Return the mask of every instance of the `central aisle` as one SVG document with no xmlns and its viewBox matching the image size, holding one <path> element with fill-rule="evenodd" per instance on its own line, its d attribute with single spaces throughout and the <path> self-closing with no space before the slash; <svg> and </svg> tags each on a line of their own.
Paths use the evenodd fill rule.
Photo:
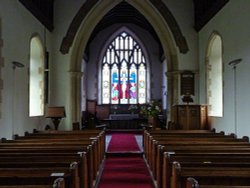
<svg viewBox="0 0 250 188">
<path fill-rule="evenodd" d="M 141 151 L 138 145 L 136 140 L 135 133 L 131 133 L 127 132 L 126 133 L 120 132 L 115 133 L 111 134 L 111 140 L 108 146 L 107 151 L 109 153 L 123 153 L 140 152 L 141 154 Z"/>
<path fill-rule="evenodd" d="M 117 132 L 107 136 L 112 138 L 111 139 L 107 148 L 106 158 L 103 171 L 98 188 L 103 188 L 154 188 L 153 182 L 147 167 L 143 158 L 143 154 L 140 146 L 139 148 L 138 142 L 141 143 L 141 139 L 140 138 L 137 142 L 136 137 L 141 138 L 141 133 L 140 136 L 135 133 L 129 132 Z"/>
</svg>

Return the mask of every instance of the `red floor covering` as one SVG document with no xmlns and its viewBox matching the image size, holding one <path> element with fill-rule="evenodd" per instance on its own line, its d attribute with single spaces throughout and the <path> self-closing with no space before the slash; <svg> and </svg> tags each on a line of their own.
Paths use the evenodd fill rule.
<svg viewBox="0 0 250 188">
<path fill-rule="evenodd" d="M 135 139 L 134 134 L 128 133 L 130 134 L 124 133 L 126 134 L 117 133 L 119 134 L 113 134 L 108 149 L 109 152 L 115 152 L 114 154 L 110 153 L 107 156 L 105 161 L 104 168 L 99 184 L 98 188 L 154 188 L 153 182 L 145 162 L 141 153 L 132 153 L 136 151 L 138 152 L 139 148 L 137 144 Z"/>
<path fill-rule="evenodd" d="M 123 153 L 130 152 L 140 152 L 140 150 L 135 138 L 135 134 L 131 133 L 114 133 L 113 132 L 111 140 L 108 147 L 108 152 L 119 152 Z"/>
</svg>

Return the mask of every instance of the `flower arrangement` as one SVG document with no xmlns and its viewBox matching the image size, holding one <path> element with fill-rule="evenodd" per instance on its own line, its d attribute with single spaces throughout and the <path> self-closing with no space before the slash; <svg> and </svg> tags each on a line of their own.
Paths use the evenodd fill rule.
<svg viewBox="0 0 250 188">
<path fill-rule="evenodd" d="M 128 108 L 128 110 L 132 112 L 133 113 L 137 111 L 138 107 L 139 106 L 135 105 L 131 104 Z"/>
<path fill-rule="evenodd" d="M 149 103 L 142 106 L 141 106 L 140 110 L 140 114 L 141 114 L 146 117 L 157 117 L 161 112 L 161 105 L 160 101 L 155 100 L 151 100 Z"/>
<path fill-rule="evenodd" d="M 116 104 L 115 105 L 111 105 L 111 108 L 114 114 L 116 114 L 117 111 L 119 106 Z"/>
</svg>

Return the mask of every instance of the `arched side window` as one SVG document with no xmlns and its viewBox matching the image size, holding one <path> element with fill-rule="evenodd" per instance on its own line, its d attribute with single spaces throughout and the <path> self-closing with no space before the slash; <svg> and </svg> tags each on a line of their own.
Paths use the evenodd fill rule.
<svg viewBox="0 0 250 188">
<path fill-rule="evenodd" d="M 2 27 L 1 16 L 0 19 L 0 120 L 2 117 L 2 105 L 3 99 L 2 101 L 3 91 L 3 85 L 4 85 L 2 76 L 3 74 L 4 58 L 2 56 L 3 41 L 2 36 Z"/>
<path fill-rule="evenodd" d="M 30 46 L 30 60 L 29 81 L 29 115 L 32 116 L 40 116 L 44 115 L 44 61 L 45 63 L 44 49 L 40 40 L 39 37 L 36 36 L 31 39 Z"/>
<path fill-rule="evenodd" d="M 147 86 L 146 82 L 147 78 L 147 69 L 145 56 L 140 46 L 136 40 L 127 32 L 123 31 L 114 38 L 108 46 L 105 52 L 102 62 L 102 104 L 141 104 L 146 103 L 147 99 Z"/>
<path fill-rule="evenodd" d="M 222 41 L 221 37 L 217 34 L 214 34 L 211 38 L 209 42 L 209 45 L 207 57 L 207 100 L 209 107 L 208 114 L 209 116 L 213 116 L 222 117 L 223 115 L 223 73 L 222 52 Z"/>
</svg>

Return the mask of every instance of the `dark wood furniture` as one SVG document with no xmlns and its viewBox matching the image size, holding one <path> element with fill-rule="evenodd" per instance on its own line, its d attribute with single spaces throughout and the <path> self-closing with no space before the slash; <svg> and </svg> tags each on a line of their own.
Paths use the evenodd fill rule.
<svg viewBox="0 0 250 188">
<path fill-rule="evenodd" d="M 142 128 L 142 124 L 146 122 L 148 120 L 141 118 L 140 118 L 138 114 L 111 114 L 110 113 L 109 118 L 100 120 L 106 124 L 107 124 L 107 128 L 110 129 L 140 129 Z"/>
<path fill-rule="evenodd" d="M 207 105 L 176 105 L 172 107 L 172 120 L 175 124 L 177 126 L 173 129 L 181 129 L 185 130 L 196 129 L 209 129 L 209 123 L 207 113 Z"/>
<path fill-rule="evenodd" d="M 241 188 L 250 186 L 249 176 L 250 172 L 250 165 L 249 161 L 250 157 L 249 137 L 237 138 L 234 134 L 226 135 L 222 132 L 218 133 L 208 130 L 159 130 L 161 131 L 152 130 L 150 131 L 144 131 L 144 140 L 143 142 L 145 157 L 153 176 L 156 181 L 157 187 L 162 188 L 204 188 L 222 188 L 237 187 Z M 193 181 L 189 181 L 191 176 Z"/>
</svg>

